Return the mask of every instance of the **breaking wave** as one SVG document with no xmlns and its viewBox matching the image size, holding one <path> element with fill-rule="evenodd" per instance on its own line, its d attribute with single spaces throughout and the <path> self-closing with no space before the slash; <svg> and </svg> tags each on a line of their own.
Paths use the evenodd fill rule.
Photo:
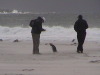
<svg viewBox="0 0 100 75">
<path fill-rule="evenodd" d="M 72 41 L 72 39 L 76 39 L 76 33 L 73 28 L 66 28 L 58 26 L 48 27 L 44 26 L 46 27 L 42 27 L 46 29 L 46 31 L 44 32 L 42 32 L 41 36 L 41 40 L 46 41 Z M 7 40 L 11 40 L 9 41 L 17 39 L 25 41 L 24 40 L 26 41 L 27 40 L 32 40 L 31 35 L 31 28 L 29 27 L 25 28 L 21 27 L 11 27 L 13 28 L 9 27 L 6 27 L 0 26 L 0 39 Z M 89 41 L 99 41 L 100 43 L 100 28 L 91 28 L 87 29 L 87 35 L 86 40 Z"/>
</svg>

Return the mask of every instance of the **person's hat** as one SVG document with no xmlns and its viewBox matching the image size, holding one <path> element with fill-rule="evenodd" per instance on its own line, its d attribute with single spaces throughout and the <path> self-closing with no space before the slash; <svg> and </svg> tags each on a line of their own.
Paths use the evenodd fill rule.
<svg viewBox="0 0 100 75">
<path fill-rule="evenodd" d="M 79 14 L 78 18 L 82 18 L 84 16 L 80 15 Z"/>
<path fill-rule="evenodd" d="M 46 21 L 45 17 L 40 17 L 40 15 L 37 19 L 43 20 L 45 22 Z"/>
<path fill-rule="evenodd" d="M 39 16 L 38 18 L 37 16 L 37 19 L 41 19 L 43 18 Z"/>
</svg>

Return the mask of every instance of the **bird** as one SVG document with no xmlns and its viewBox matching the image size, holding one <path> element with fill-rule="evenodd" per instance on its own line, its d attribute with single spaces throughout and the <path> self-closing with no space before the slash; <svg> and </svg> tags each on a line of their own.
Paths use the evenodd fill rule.
<svg viewBox="0 0 100 75">
<path fill-rule="evenodd" d="M 50 43 L 50 45 L 52 48 L 53 52 L 57 52 L 57 50 L 54 44 Z"/>
</svg>

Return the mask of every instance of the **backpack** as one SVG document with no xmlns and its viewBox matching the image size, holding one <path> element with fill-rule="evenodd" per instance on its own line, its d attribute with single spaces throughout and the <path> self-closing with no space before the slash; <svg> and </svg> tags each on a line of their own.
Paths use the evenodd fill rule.
<svg viewBox="0 0 100 75">
<path fill-rule="evenodd" d="M 33 27 L 34 23 L 34 20 L 31 20 L 29 26 Z"/>
</svg>

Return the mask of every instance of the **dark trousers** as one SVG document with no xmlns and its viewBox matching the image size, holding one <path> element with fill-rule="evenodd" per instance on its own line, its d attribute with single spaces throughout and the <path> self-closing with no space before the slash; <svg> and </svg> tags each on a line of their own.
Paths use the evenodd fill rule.
<svg viewBox="0 0 100 75">
<path fill-rule="evenodd" d="M 40 38 L 40 34 L 36 34 L 32 33 L 33 45 L 33 54 L 39 54 L 39 50 Z"/>
<path fill-rule="evenodd" d="M 83 52 L 83 45 L 85 40 L 86 34 L 86 32 L 81 32 L 83 33 L 77 33 L 77 37 L 78 43 L 77 52 Z"/>
</svg>

